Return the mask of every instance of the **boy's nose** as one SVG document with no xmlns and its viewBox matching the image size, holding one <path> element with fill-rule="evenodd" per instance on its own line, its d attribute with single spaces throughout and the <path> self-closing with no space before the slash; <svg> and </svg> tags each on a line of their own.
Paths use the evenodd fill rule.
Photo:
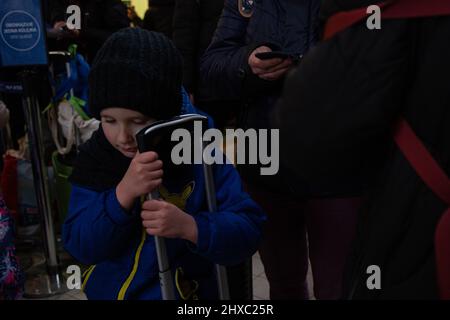
<svg viewBox="0 0 450 320">
<path fill-rule="evenodd" d="M 125 128 L 122 128 L 119 133 L 118 138 L 118 143 L 123 145 L 134 141 L 134 137 L 131 131 Z"/>
</svg>

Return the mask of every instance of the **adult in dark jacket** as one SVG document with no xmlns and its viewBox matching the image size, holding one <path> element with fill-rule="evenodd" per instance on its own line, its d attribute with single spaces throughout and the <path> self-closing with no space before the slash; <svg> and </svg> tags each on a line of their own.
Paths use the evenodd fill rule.
<svg viewBox="0 0 450 320">
<path fill-rule="evenodd" d="M 175 5 L 173 21 L 173 34 L 172 39 L 175 45 L 179 50 L 183 58 L 183 85 L 189 94 L 191 101 L 199 108 L 205 111 L 213 118 L 216 127 L 222 129 L 229 125 L 235 116 L 239 105 L 239 101 L 209 100 L 204 100 L 199 91 L 198 85 L 200 64 L 200 58 L 206 50 L 210 43 L 215 31 L 224 6 L 224 0 L 175 0 Z M 231 298 L 244 300 L 253 298 L 252 289 L 252 274 L 251 258 L 249 260 L 240 265 L 227 268 L 228 272 L 228 280 Z"/>
<path fill-rule="evenodd" d="M 223 9 L 224 4 L 224 0 L 175 0 L 175 8 L 173 20 L 173 40 L 182 55 L 184 60 L 183 77 L 183 85 L 190 94 L 194 94 L 196 92 L 199 64 L 199 60 L 209 45 L 211 41 L 219 19 Z"/>
<path fill-rule="evenodd" d="M 174 11 L 175 4 L 175 0 L 148 0 L 149 8 L 146 12 L 144 16 L 143 23 L 143 28 L 148 30 L 162 33 L 169 38 L 173 38 L 172 37 L 173 28 L 172 27 Z"/>
<path fill-rule="evenodd" d="M 211 44 L 202 58 L 200 74 L 200 93 L 204 99 L 228 101 L 238 100 L 246 105 L 239 124 L 245 128 L 266 129 L 270 128 L 269 114 L 272 110 L 280 94 L 285 75 L 293 66 L 293 60 L 272 59 L 263 61 L 254 57 L 257 52 L 281 50 L 297 56 L 305 53 L 315 40 L 314 22 L 321 1 L 265 0 L 260 1 L 238 0 L 226 0 L 223 12 Z M 307 267 L 307 252 L 304 220 L 302 212 L 304 202 L 287 197 L 282 173 L 272 176 L 259 176 L 259 166 L 247 166 L 240 168 L 252 197 L 262 206 L 269 216 L 260 253 L 270 285 L 270 294 L 272 299 L 295 299 L 307 297 L 305 282 Z"/>
<path fill-rule="evenodd" d="M 119 30 L 130 26 L 130 22 L 127 15 L 127 7 L 119 0 L 61 0 L 55 2 L 53 9 L 52 18 L 53 24 L 57 24 L 59 27 L 63 27 L 68 16 L 66 12 L 67 7 L 72 4 L 79 5 L 81 10 L 81 29 L 79 33 L 79 41 L 82 47 L 81 50 L 86 56 L 87 62 L 92 63 L 98 50 L 111 34 Z"/>
<path fill-rule="evenodd" d="M 240 101 L 230 99 L 224 100 L 210 99 L 209 95 L 202 94 L 202 89 L 199 85 L 200 60 L 202 56 L 211 42 L 224 6 L 224 0 L 176 0 L 173 21 L 173 40 L 183 57 L 184 62 L 183 71 L 183 84 L 189 94 L 192 101 L 195 101 L 195 105 L 206 112 L 213 117 L 217 128 L 224 128 L 230 125 L 236 117 L 240 105 Z"/>
<path fill-rule="evenodd" d="M 299 179 L 311 183 L 328 184 L 330 189 L 341 190 L 346 188 L 345 179 L 350 175 L 368 183 L 367 198 L 360 216 L 358 232 L 345 283 L 344 298 L 363 299 L 432 299 L 438 297 L 435 256 L 433 243 L 436 226 L 446 206 L 423 182 L 394 143 L 392 136 L 393 126 L 400 116 L 404 117 L 444 171 L 450 174 L 450 114 L 448 102 L 450 98 L 448 79 L 450 72 L 450 46 L 445 40 L 450 37 L 450 16 L 409 19 L 382 20 L 382 30 L 369 30 L 364 21 L 339 33 L 330 39 L 317 45 L 304 59 L 287 83 L 276 114 L 281 132 L 281 160 Z M 335 12 L 370 5 L 371 1 L 327 1 L 323 5 L 322 12 L 324 19 Z M 381 271 L 381 290 L 369 290 L 366 284 L 368 278 L 367 269 L 372 265 L 379 266 Z M 295 135 L 282 133 L 295 131 Z"/>
</svg>

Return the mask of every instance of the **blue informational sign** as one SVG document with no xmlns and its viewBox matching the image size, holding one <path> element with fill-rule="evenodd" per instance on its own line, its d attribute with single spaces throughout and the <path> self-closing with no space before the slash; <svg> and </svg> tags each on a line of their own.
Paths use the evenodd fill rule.
<svg viewBox="0 0 450 320">
<path fill-rule="evenodd" d="M 47 65 L 46 34 L 46 30 L 43 23 L 41 9 L 41 0 L 1 0 L 0 5 L 0 66 L 22 66 Z"/>
</svg>

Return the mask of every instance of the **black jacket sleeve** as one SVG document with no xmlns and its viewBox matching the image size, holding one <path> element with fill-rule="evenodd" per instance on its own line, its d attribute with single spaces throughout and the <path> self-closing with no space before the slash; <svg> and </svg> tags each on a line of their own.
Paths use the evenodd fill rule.
<svg viewBox="0 0 450 320">
<path fill-rule="evenodd" d="M 239 100 L 241 99 L 247 75 L 250 75 L 248 63 L 248 58 L 250 54 L 258 45 L 248 44 L 245 41 L 249 19 L 242 16 L 239 12 L 237 0 L 226 0 L 222 14 L 217 26 L 212 42 L 205 53 L 202 57 L 200 65 L 200 82 L 203 92 L 208 92 L 209 96 L 208 98 L 214 100 Z"/>
</svg>

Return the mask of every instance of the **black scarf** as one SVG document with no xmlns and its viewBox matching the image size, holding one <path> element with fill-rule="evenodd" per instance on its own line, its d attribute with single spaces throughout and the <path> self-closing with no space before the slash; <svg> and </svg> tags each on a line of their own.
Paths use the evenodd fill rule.
<svg viewBox="0 0 450 320">
<path fill-rule="evenodd" d="M 99 129 L 95 132 L 90 139 L 79 147 L 79 153 L 75 161 L 74 168 L 69 180 L 73 184 L 101 192 L 114 187 L 119 183 L 125 174 L 130 164 L 132 159 L 125 156 L 113 147 L 106 138 L 100 124 Z"/>
</svg>

